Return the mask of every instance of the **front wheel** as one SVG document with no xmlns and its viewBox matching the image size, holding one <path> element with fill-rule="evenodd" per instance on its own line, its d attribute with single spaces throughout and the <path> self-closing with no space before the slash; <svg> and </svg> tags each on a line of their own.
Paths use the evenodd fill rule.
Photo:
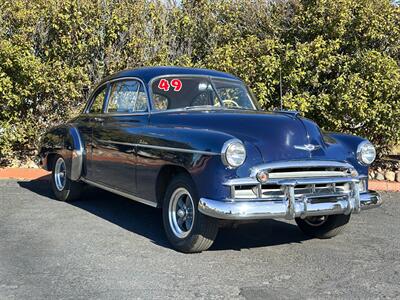
<svg viewBox="0 0 400 300">
<path fill-rule="evenodd" d="M 297 218 L 295 220 L 300 229 L 307 235 L 313 237 L 324 239 L 332 238 L 342 232 L 345 226 L 350 220 L 350 214 L 348 215 L 340 214 L 342 215 L 317 216 L 313 217 L 306 217 L 305 219 Z"/>
<path fill-rule="evenodd" d="M 67 176 L 67 169 L 65 161 L 63 157 L 58 154 L 54 159 L 52 171 L 51 183 L 53 192 L 55 196 L 58 200 L 63 201 L 69 202 L 70 201 L 77 200 L 80 196 L 83 189 L 83 184 L 79 182 L 71 181 Z"/>
<path fill-rule="evenodd" d="M 218 232 L 218 221 L 202 214 L 198 210 L 198 203 L 199 199 L 192 181 L 189 176 L 179 175 L 172 180 L 167 189 L 163 204 L 163 220 L 166 236 L 174 248 L 181 252 L 190 253 L 200 252 L 208 249 L 212 244 L 215 239 Z"/>
</svg>

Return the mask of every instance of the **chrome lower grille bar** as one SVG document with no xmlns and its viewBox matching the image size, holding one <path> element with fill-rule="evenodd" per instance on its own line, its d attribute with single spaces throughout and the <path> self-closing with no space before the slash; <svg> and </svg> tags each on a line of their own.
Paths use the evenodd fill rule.
<svg viewBox="0 0 400 300">
<path fill-rule="evenodd" d="M 321 178 L 303 178 L 281 179 L 277 179 L 279 178 L 269 180 L 265 183 L 273 185 L 296 185 L 319 184 L 329 184 L 338 183 L 355 182 L 359 182 L 359 177 L 323 177 Z M 231 179 L 225 182 L 224 185 L 229 186 L 237 186 L 254 185 L 258 185 L 261 183 L 257 179 L 250 177 L 243 178 Z"/>
<path fill-rule="evenodd" d="M 333 161 L 327 160 L 294 160 L 290 161 L 280 161 L 267 163 L 260 165 L 254 167 L 250 169 L 250 176 L 253 177 L 261 170 L 265 170 L 270 171 L 270 170 L 289 169 L 295 169 L 300 167 L 305 168 L 337 168 L 345 170 L 351 170 L 355 168 L 352 165 L 346 162 Z"/>
</svg>

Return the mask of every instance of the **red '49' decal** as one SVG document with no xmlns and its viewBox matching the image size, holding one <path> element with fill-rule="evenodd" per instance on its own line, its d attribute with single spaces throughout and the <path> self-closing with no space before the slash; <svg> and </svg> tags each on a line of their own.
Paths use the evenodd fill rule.
<svg viewBox="0 0 400 300">
<path fill-rule="evenodd" d="M 168 91 L 170 87 L 169 82 L 167 80 L 163 79 L 162 79 L 159 81 L 158 88 L 163 90 L 165 91 Z"/>
<path fill-rule="evenodd" d="M 172 79 L 169 81 L 165 79 L 162 79 L 159 81 L 158 88 L 161 89 L 165 91 L 169 91 L 170 87 L 172 86 L 174 91 L 178 92 L 179 91 L 180 91 L 182 87 L 182 83 L 181 80 L 177 79 Z"/>
</svg>

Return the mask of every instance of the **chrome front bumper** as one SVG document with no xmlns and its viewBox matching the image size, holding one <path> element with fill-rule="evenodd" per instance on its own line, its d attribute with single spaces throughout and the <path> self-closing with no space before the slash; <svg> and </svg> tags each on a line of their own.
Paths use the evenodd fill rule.
<svg viewBox="0 0 400 300">
<path fill-rule="evenodd" d="M 373 191 L 367 192 L 352 196 L 348 195 L 332 195 L 325 197 L 318 196 L 314 197 L 312 196 L 295 199 L 294 195 L 289 193 L 286 199 L 281 199 L 274 201 L 267 201 L 259 199 L 244 201 L 221 201 L 203 198 L 200 199 L 198 207 L 200 212 L 213 218 L 232 220 L 245 220 L 268 219 L 278 218 L 293 219 L 298 217 L 302 218 L 314 216 L 357 213 L 362 210 L 378 207 L 382 204 L 382 200 L 379 194 Z"/>
</svg>

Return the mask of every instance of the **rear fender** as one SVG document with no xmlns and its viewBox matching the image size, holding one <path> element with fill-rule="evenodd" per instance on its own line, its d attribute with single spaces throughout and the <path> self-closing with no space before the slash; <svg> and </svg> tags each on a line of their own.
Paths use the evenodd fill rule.
<svg viewBox="0 0 400 300">
<path fill-rule="evenodd" d="M 75 181 L 80 179 L 83 169 L 84 155 L 85 157 L 83 142 L 79 133 L 78 129 L 71 125 L 63 125 L 55 128 L 46 133 L 43 139 L 41 148 L 39 152 L 42 167 L 47 170 L 51 169 L 49 158 L 52 155 L 57 154 L 62 156 L 65 160 L 67 168 L 67 177 Z"/>
</svg>

